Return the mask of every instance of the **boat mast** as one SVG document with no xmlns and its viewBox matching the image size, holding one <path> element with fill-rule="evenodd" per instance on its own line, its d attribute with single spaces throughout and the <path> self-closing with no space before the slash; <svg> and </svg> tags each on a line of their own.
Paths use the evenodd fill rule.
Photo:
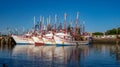
<svg viewBox="0 0 120 67">
<path fill-rule="evenodd" d="M 42 23 L 43 27 L 42 25 L 43 29 L 43 34 L 45 34 L 45 27 L 44 20 L 44 16 L 42 17 L 42 21 L 43 25 Z"/>
<path fill-rule="evenodd" d="M 56 27 L 57 19 L 57 15 L 55 15 L 55 33 L 56 31 Z"/>
<path fill-rule="evenodd" d="M 49 23 L 49 18 L 47 18 L 47 27 Z"/>
<path fill-rule="evenodd" d="M 51 16 L 49 16 L 49 20 L 48 24 L 50 27 Z"/>
<path fill-rule="evenodd" d="M 39 26 L 40 29 L 40 33 L 42 30 L 42 16 L 40 16 L 40 28 Z"/>
<path fill-rule="evenodd" d="M 48 30 L 49 18 L 46 19 L 47 23 L 47 32 Z"/>
<path fill-rule="evenodd" d="M 66 34 L 66 20 L 67 14 L 65 12 L 64 17 L 64 30 Z"/>
<path fill-rule="evenodd" d="M 42 23 L 43 27 L 43 31 L 44 29 L 44 17 L 43 15 L 43 19 L 42 17 L 43 21 L 42 19 L 43 25 Z"/>
<path fill-rule="evenodd" d="M 76 23 L 76 28 L 78 28 L 78 24 L 79 12 L 77 12 Z"/>
<path fill-rule="evenodd" d="M 35 15 L 34 18 L 34 33 L 36 31 L 35 26 L 36 22 L 35 24 L 36 20 L 35 22 Z"/>
<path fill-rule="evenodd" d="M 48 25 L 47 26 L 49 32 L 51 29 L 50 23 L 51 19 L 51 17 L 49 15 L 48 21 Z"/>
<path fill-rule="evenodd" d="M 49 20 L 48 24 L 50 24 L 51 18 L 49 15 Z"/>
<path fill-rule="evenodd" d="M 76 32 L 74 33 L 78 33 L 78 24 L 79 12 L 77 12 L 76 23 Z"/>
<path fill-rule="evenodd" d="M 82 26 L 82 34 L 86 33 L 85 32 L 85 21 L 83 21 Z"/>
</svg>

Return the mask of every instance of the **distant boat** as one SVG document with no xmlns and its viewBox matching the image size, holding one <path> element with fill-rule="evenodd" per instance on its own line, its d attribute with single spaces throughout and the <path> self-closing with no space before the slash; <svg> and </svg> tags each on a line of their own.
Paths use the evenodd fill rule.
<svg viewBox="0 0 120 67">
<path fill-rule="evenodd" d="M 87 39 L 86 41 L 75 41 L 77 45 L 88 45 L 90 43 Z"/>
<path fill-rule="evenodd" d="M 92 41 L 92 37 L 88 35 L 86 35 L 82 36 L 82 38 L 84 40 L 75 41 L 77 45 L 87 45 L 91 43 Z"/>
</svg>

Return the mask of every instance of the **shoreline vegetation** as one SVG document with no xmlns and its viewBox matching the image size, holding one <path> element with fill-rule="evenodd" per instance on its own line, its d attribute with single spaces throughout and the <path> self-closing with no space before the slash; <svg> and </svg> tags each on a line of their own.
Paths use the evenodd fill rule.
<svg viewBox="0 0 120 67">
<path fill-rule="evenodd" d="M 118 28 L 115 28 L 108 30 L 105 32 L 96 32 L 92 33 L 92 37 L 93 39 L 92 43 L 95 44 L 93 43 L 98 44 L 116 44 L 118 42 L 119 45 L 120 43 L 120 27 L 116 27 Z"/>
</svg>

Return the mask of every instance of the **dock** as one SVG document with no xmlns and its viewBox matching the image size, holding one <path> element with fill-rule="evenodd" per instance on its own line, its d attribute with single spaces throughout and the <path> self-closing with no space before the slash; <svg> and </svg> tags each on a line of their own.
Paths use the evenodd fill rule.
<svg viewBox="0 0 120 67">
<path fill-rule="evenodd" d="M 12 37 L 6 36 L 0 36 L 0 47 L 4 47 L 9 46 L 7 47 L 12 47 L 16 45 L 16 43 Z"/>
<path fill-rule="evenodd" d="M 96 44 L 116 44 L 116 38 L 93 38 L 93 42 L 91 43 Z M 118 39 L 118 44 L 120 44 L 120 39 Z"/>
</svg>

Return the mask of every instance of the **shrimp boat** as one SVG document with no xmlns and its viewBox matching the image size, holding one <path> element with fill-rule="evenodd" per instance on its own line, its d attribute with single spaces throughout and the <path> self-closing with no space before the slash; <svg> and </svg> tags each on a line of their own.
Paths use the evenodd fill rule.
<svg viewBox="0 0 120 67">
<path fill-rule="evenodd" d="M 54 34 L 53 36 L 52 32 L 48 32 L 47 34 L 43 35 L 42 39 L 43 39 L 45 45 L 55 45 L 56 44 L 54 38 Z"/>
<path fill-rule="evenodd" d="M 22 44 L 22 45 L 26 44 L 30 45 L 35 43 L 34 42 L 31 37 L 23 36 L 12 35 L 13 39 L 15 40 L 16 44 Z"/>
<path fill-rule="evenodd" d="M 61 46 L 59 45 L 63 46 L 61 45 L 67 46 L 72 45 L 76 45 L 75 41 L 74 43 L 73 40 L 72 36 L 68 35 L 70 34 L 60 33 L 56 33 L 54 36 L 55 41 L 57 46 Z"/>
<path fill-rule="evenodd" d="M 40 34 L 40 36 L 37 34 L 36 27 L 35 23 L 36 25 L 35 20 L 35 16 L 34 18 L 34 28 L 35 26 L 34 32 L 29 33 L 28 31 L 28 33 L 23 35 L 24 36 L 12 35 L 12 36 L 16 43 L 19 44 L 35 44 L 35 46 L 42 45 L 44 45 L 44 43 Z"/>
<path fill-rule="evenodd" d="M 64 45 L 65 46 L 70 45 L 74 45 L 76 44 L 71 41 L 73 40 L 72 36 L 67 33 L 66 24 L 66 18 L 67 16 L 65 12 L 64 17 L 64 32 L 56 33 L 55 32 L 54 39 L 55 41 L 57 46 Z"/>
<path fill-rule="evenodd" d="M 12 35 L 13 39 L 15 40 L 16 44 L 19 44 L 23 45 L 21 44 L 25 45 L 23 44 L 31 45 L 35 44 L 33 45 L 38 46 L 44 45 L 44 43 L 42 39 L 43 38 L 41 38 L 37 36 L 38 37 L 34 36 L 28 36 L 30 37 L 26 36 L 22 36 Z"/>
<path fill-rule="evenodd" d="M 24 36 L 20 36 L 12 35 L 13 39 L 15 40 L 17 44 L 35 44 L 35 46 L 42 45 L 56 45 L 54 44 L 59 45 L 76 45 L 76 43 L 83 44 L 87 44 L 89 43 L 89 39 L 85 41 L 78 41 L 76 40 L 75 42 L 74 38 L 76 37 L 74 37 L 76 34 L 80 34 L 82 33 L 78 31 L 79 24 L 78 23 L 79 12 L 77 13 L 76 24 L 76 28 L 74 28 L 70 30 L 71 31 L 67 31 L 66 19 L 67 17 L 66 12 L 64 15 L 64 29 L 61 27 L 62 25 L 60 27 L 58 26 L 59 29 L 56 29 L 57 25 L 56 26 L 57 20 L 57 15 L 55 15 L 55 22 L 54 33 L 53 31 L 52 33 L 53 29 L 50 24 L 50 15 L 48 19 L 47 17 L 47 25 L 48 23 L 47 27 L 44 22 L 44 17 L 40 16 L 40 21 L 39 25 L 37 22 L 36 24 L 35 17 L 34 15 L 34 35 Z M 74 30 L 75 29 L 75 33 L 76 32 L 74 36 L 73 30 L 74 32 Z M 64 32 L 59 32 L 59 30 L 61 30 Z M 72 36 L 70 35 L 72 33 Z M 43 35 L 38 35 L 41 34 Z M 71 33 L 69 34 L 67 33 Z M 83 28 L 84 30 L 84 27 Z"/>
<path fill-rule="evenodd" d="M 50 15 L 48 19 L 47 17 L 47 26 L 42 25 L 44 26 L 43 29 L 43 30 L 45 33 L 43 36 L 42 38 L 44 42 L 44 44 L 48 46 L 51 45 L 55 45 L 54 36 L 52 30 L 51 31 L 48 27 L 52 26 L 50 24 Z M 44 17 L 43 18 L 44 20 Z M 44 24 L 44 21 L 43 22 Z M 46 31 L 47 32 L 45 32 L 45 31 Z"/>
</svg>

